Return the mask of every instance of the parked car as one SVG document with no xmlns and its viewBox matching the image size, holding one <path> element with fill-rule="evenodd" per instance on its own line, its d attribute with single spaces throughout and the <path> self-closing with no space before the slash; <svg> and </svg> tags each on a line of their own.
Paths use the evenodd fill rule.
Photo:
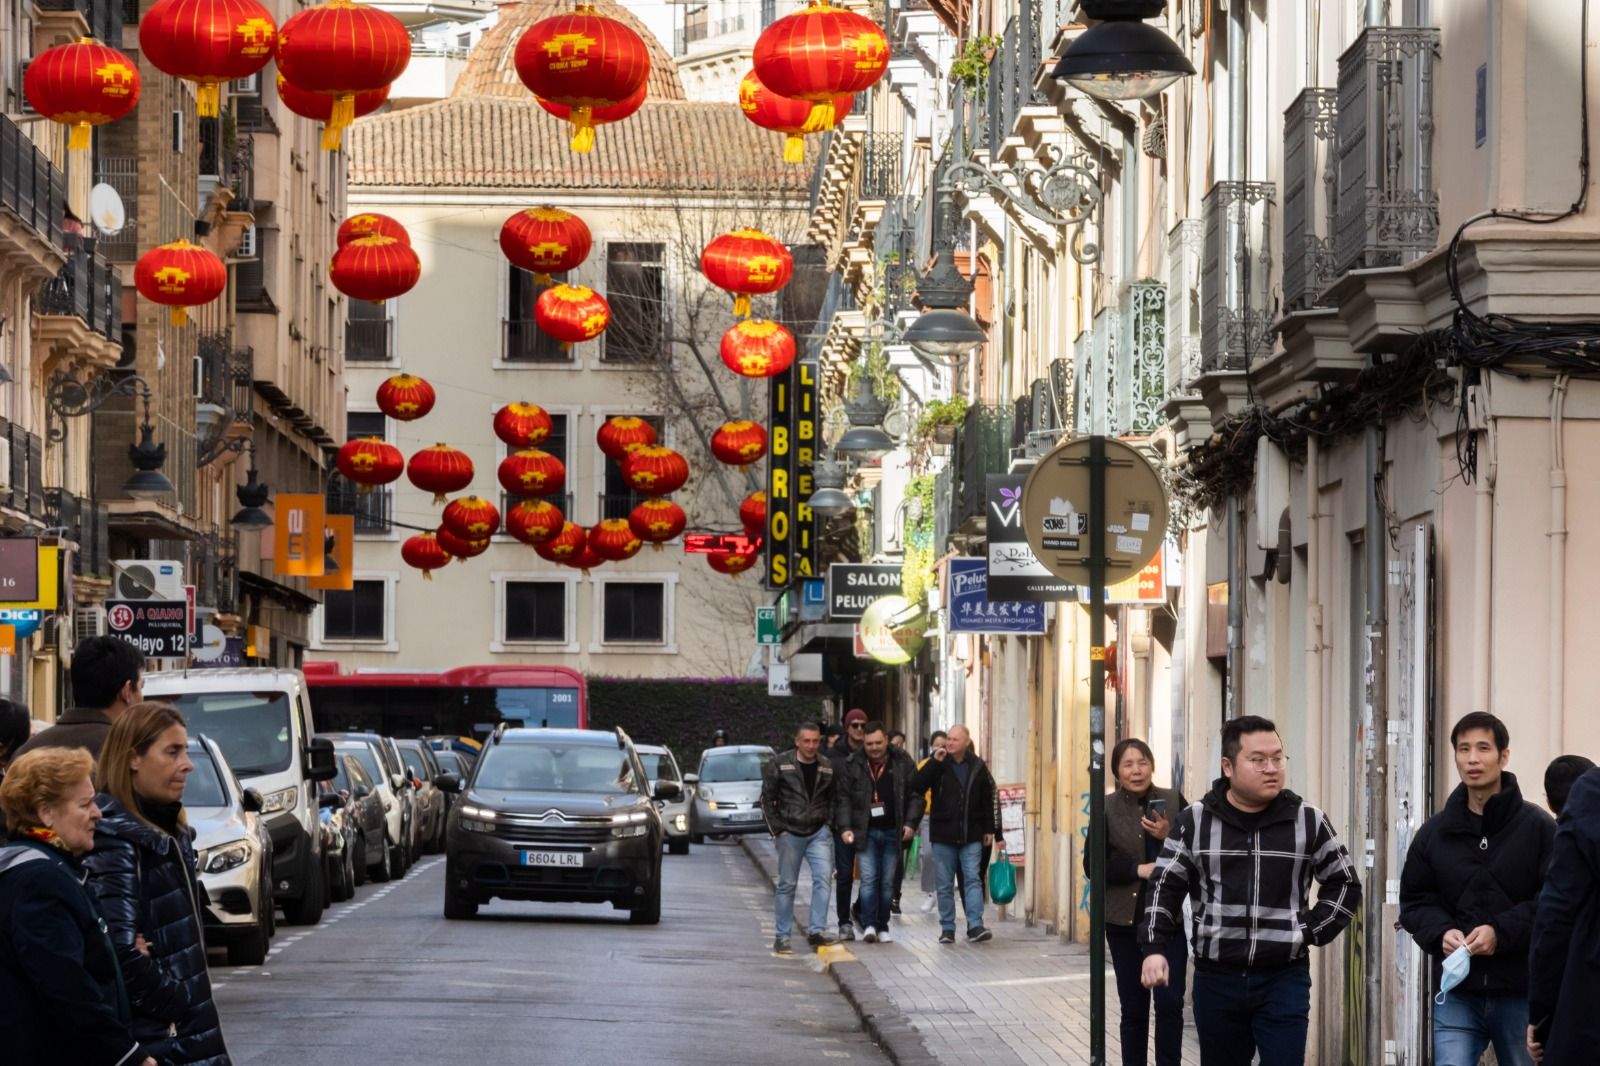
<svg viewBox="0 0 1600 1066">
<path fill-rule="evenodd" d="M 193 832 L 200 881 L 206 892 L 203 927 L 206 944 L 225 947 L 230 965 L 260 965 L 265 960 L 275 928 L 273 883 L 273 845 L 271 835 L 260 815 L 264 799 L 257 790 L 241 786 L 216 743 L 203 735 L 192 735 L 187 752 L 194 767 L 185 783 L 183 802 Z"/>
<path fill-rule="evenodd" d="M 373 878 L 380 881 L 403 877 L 409 866 L 410 849 L 406 846 L 412 835 L 411 808 L 407 793 L 401 793 L 398 783 L 401 774 L 390 766 L 388 752 L 375 734 L 327 734 L 334 745 L 336 754 L 349 754 L 355 757 L 371 781 L 373 789 L 380 797 L 385 817 L 383 838 L 390 855 L 387 868 L 371 867 Z"/>
<path fill-rule="evenodd" d="M 439 784 L 446 778 L 431 748 L 424 740 L 396 740 L 397 749 L 416 790 L 423 852 L 432 853 L 442 850 L 447 809 L 446 790 Z M 459 776 L 451 773 L 450 780 L 459 780 Z"/>
<path fill-rule="evenodd" d="M 334 783 L 340 794 L 345 797 L 351 826 L 355 836 L 354 859 L 354 883 L 358 887 L 366 883 L 369 874 L 377 881 L 389 881 L 392 875 L 391 849 L 386 838 L 386 817 L 382 797 L 368 773 L 356 755 L 348 751 L 337 752 L 338 775 Z"/>
<path fill-rule="evenodd" d="M 324 850 L 327 878 L 331 902 L 343 902 L 353 897 L 356 889 L 355 872 L 357 842 L 350 802 L 334 781 L 319 783 L 319 808 L 324 836 Z"/>
<path fill-rule="evenodd" d="M 500 727 L 486 747 L 449 819 L 443 916 L 466 920 L 491 899 L 602 902 L 628 910 L 635 925 L 660 922 L 663 826 L 655 801 L 676 799 L 680 786 L 663 780 L 652 789 L 637 753 L 625 732 Z"/>
<path fill-rule="evenodd" d="M 690 846 L 689 831 L 689 813 L 691 797 L 685 786 L 674 754 L 666 746 L 637 745 L 636 750 L 650 780 L 652 792 L 656 782 L 665 781 L 677 784 L 681 792 L 674 800 L 659 800 L 656 807 L 660 810 L 669 851 L 675 855 L 687 854 Z"/>
<path fill-rule="evenodd" d="M 774 757 L 773 749 L 763 745 L 732 745 L 709 749 L 703 753 L 698 772 L 687 780 L 695 788 L 690 815 L 690 838 L 693 843 L 702 843 L 706 835 L 718 836 L 768 831 L 760 802 L 764 766 Z"/>
<path fill-rule="evenodd" d="M 415 865 L 423 851 L 423 805 L 418 793 L 418 789 L 406 767 L 395 738 L 386 736 L 376 736 L 395 777 L 395 786 L 397 794 L 406 808 L 407 823 L 410 828 L 406 844 L 407 852 L 406 861 L 407 867 Z"/>
<path fill-rule="evenodd" d="M 464 757 L 461 753 L 451 750 L 441 750 L 437 747 L 432 747 L 433 754 L 442 772 L 453 773 L 463 782 L 470 776 L 472 761 Z M 455 804 L 458 793 L 449 789 L 441 789 L 445 802 L 446 817 Z"/>
</svg>

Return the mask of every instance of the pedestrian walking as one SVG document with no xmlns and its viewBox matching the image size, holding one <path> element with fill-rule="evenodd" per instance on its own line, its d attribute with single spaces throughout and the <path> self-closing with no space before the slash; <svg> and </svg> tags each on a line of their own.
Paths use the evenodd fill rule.
<svg viewBox="0 0 1600 1066">
<path fill-rule="evenodd" d="M 1595 1061 L 1600 1041 L 1600 931 L 1600 770 L 1589 770 L 1572 787 L 1563 816 L 1555 834 L 1546 878 L 1538 901 L 1529 952 L 1529 1026 L 1525 1038 L 1530 1058 L 1557 1066 Z"/>
<path fill-rule="evenodd" d="M 231 1066 L 210 984 L 203 940 L 200 901 L 207 897 L 196 876 L 196 859 L 182 802 L 185 782 L 193 766 L 187 754 L 188 734 L 183 716 L 166 703 L 140 702 L 123 713 L 108 733 L 97 773 L 103 816 L 95 832 L 95 850 L 87 857 L 91 887 L 97 897 L 124 974 L 133 1011 L 133 1036 L 164 1066 Z"/>
<path fill-rule="evenodd" d="M 84 885 L 83 858 L 95 845 L 95 828 L 101 817 L 92 780 L 93 759 L 81 749 L 55 748 L 27 754 L 14 761 L 0 786 L 0 809 L 12 830 L 0 853 L 0 1030 L 7 1062 L 88 1066 L 156 1066 L 156 1060 L 133 1038 L 132 1015 L 114 949 L 93 898 Z"/>
<path fill-rule="evenodd" d="M 1566 805 L 1572 787 L 1584 774 L 1595 768 L 1595 763 L 1584 756 L 1573 754 L 1565 754 L 1555 758 L 1547 767 L 1544 778 L 1544 784 L 1548 807 L 1554 816 L 1559 820 Z"/>
<path fill-rule="evenodd" d="M 770 831 L 776 839 L 780 867 L 776 887 L 774 953 L 789 954 L 797 882 L 802 861 L 809 866 L 811 893 L 808 920 L 808 944 L 815 949 L 831 942 L 826 935 L 829 887 L 833 866 L 833 825 L 847 813 L 836 766 L 821 751 L 821 729 L 815 722 L 804 722 L 796 731 L 793 748 L 776 756 L 763 767 L 762 808 Z"/>
<path fill-rule="evenodd" d="M 1156 861 L 1137 934 L 1143 955 L 1142 984 L 1153 989 L 1171 984 L 1167 945 L 1182 934 L 1182 903 L 1191 900 L 1195 971 L 1193 1004 L 1203 1066 L 1249 1066 L 1259 1050 L 1261 1062 L 1273 1066 L 1303 1066 L 1309 1020 L 1310 994 L 1309 947 L 1329 945 L 1349 924 L 1361 902 L 1357 870 L 1324 813 L 1285 788 L 1288 760 L 1274 722 L 1257 716 L 1245 716 L 1228 721 L 1222 730 L 1222 776 L 1202 799 L 1179 812 Z M 1313 879 L 1319 886 L 1314 905 L 1310 899 Z"/>
<path fill-rule="evenodd" d="M 843 840 L 842 826 L 836 826 L 834 841 L 835 873 L 835 896 L 839 939 L 853 941 L 856 936 L 854 919 L 859 916 L 858 911 L 851 906 L 856 874 L 856 850 L 854 844 Z M 844 717 L 844 732 L 827 753 L 836 767 L 842 767 L 854 753 L 862 750 L 865 725 L 869 717 L 862 708 L 851 708 Z"/>
<path fill-rule="evenodd" d="M 1161 847 L 1171 831 L 1174 817 L 1188 805 L 1179 791 L 1154 785 L 1155 758 L 1145 741 L 1129 737 L 1113 747 L 1110 765 L 1117 788 L 1107 796 L 1106 939 L 1114 970 L 1120 1006 L 1120 1029 L 1123 1066 L 1147 1066 L 1150 1037 L 1150 1013 L 1154 1001 L 1156 1066 L 1181 1066 L 1188 955 L 1186 938 L 1181 931 L 1167 940 L 1162 951 L 1168 963 L 1169 984 L 1148 990 L 1142 983 L 1142 959 L 1135 927 Z"/>
<path fill-rule="evenodd" d="M 1401 876 L 1399 922 L 1421 949 L 1440 963 L 1434 982 L 1433 1059 L 1435 1066 L 1475 1066 L 1491 1042 L 1501 1066 L 1530 1063 L 1525 1043 L 1528 1008 L 1528 951 L 1536 903 L 1549 859 L 1555 828 L 1550 814 L 1523 799 L 1515 775 L 1505 770 L 1511 756 L 1507 726 L 1490 712 L 1473 712 L 1458 720 L 1450 734 L 1460 784 L 1452 791 L 1442 810 L 1424 823 L 1410 845 Z"/>
<path fill-rule="evenodd" d="M 114 722 L 141 699 L 143 655 L 135 646 L 116 636 L 84 638 L 74 649 L 70 672 L 74 706 L 62 714 L 55 724 L 35 735 L 18 749 L 16 755 L 43 748 L 56 747 L 82 747 L 98 760 L 105 740 Z"/>
<path fill-rule="evenodd" d="M 971 750 L 970 733 L 964 725 L 951 726 L 943 748 L 934 751 L 930 760 L 913 777 L 913 789 L 929 792 L 928 813 L 931 845 L 937 867 L 937 892 L 942 944 L 955 943 L 955 882 L 957 868 L 964 872 L 962 900 L 969 942 L 986 942 L 993 936 L 983 923 L 983 897 L 980 887 L 979 865 L 983 846 L 992 845 L 1000 825 L 997 787 L 987 766 Z"/>
<path fill-rule="evenodd" d="M 925 816 L 920 827 L 920 845 L 919 872 L 920 888 L 927 895 L 922 910 L 928 912 L 936 904 L 937 871 L 931 847 L 929 821 Z M 928 754 L 917 765 L 917 770 L 921 771 L 931 759 L 934 751 L 942 749 L 946 743 L 947 733 L 943 730 L 937 730 L 930 736 Z M 924 812 L 931 806 L 931 791 L 924 791 Z"/>
<path fill-rule="evenodd" d="M 846 760 L 843 787 L 846 793 L 848 822 L 842 828 L 841 837 L 854 846 L 861 860 L 862 883 L 860 909 L 865 942 L 891 942 L 890 924 L 895 875 L 902 847 L 914 837 L 923 812 L 923 795 L 911 785 L 917 769 L 908 754 L 890 744 L 883 722 L 870 720 L 863 729 L 863 749 Z"/>
<path fill-rule="evenodd" d="M 711 747 L 720 747 L 729 745 L 728 733 L 723 729 L 719 728 L 714 731 Z"/>
</svg>

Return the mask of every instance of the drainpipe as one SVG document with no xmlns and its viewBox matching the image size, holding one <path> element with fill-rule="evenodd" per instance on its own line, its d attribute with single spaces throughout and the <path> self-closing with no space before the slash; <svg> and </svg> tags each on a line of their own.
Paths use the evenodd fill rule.
<svg viewBox="0 0 1600 1066">
<path fill-rule="evenodd" d="M 1472 711 L 1489 711 L 1491 696 L 1493 542 L 1494 530 L 1494 495 L 1498 468 L 1487 375 L 1476 389 L 1477 403 L 1481 404 L 1484 429 L 1479 431 L 1483 465 L 1476 478 L 1474 526 L 1474 567 Z"/>
<path fill-rule="evenodd" d="M 1549 472 L 1550 506 L 1549 548 L 1550 554 L 1550 589 L 1548 646 L 1549 662 L 1549 697 L 1547 701 L 1547 733 L 1550 755 L 1559 754 L 1563 749 L 1565 690 L 1565 586 L 1567 531 L 1566 515 L 1567 497 L 1567 477 L 1564 465 L 1564 411 L 1569 379 L 1568 374 L 1559 374 L 1552 389 L 1550 417 L 1551 431 L 1551 467 Z"/>
<path fill-rule="evenodd" d="M 1367 679 L 1363 728 L 1366 767 L 1365 828 L 1366 875 L 1363 879 L 1370 890 L 1364 894 L 1366 1005 L 1367 1013 L 1366 1062 L 1381 1063 L 1384 1008 L 1384 917 L 1389 887 L 1387 880 L 1388 717 L 1387 712 L 1387 515 L 1379 500 L 1383 484 L 1384 455 L 1378 426 L 1368 426 L 1365 433 L 1368 486 L 1364 545 L 1366 561 Z"/>
<path fill-rule="evenodd" d="M 1246 588 L 1244 546 L 1244 499 L 1230 501 L 1227 519 L 1227 548 L 1229 564 L 1228 643 L 1228 682 L 1225 694 L 1225 718 L 1238 717 L 1244 713 L 1244 600 Z M 1248 166 L 1248 90 L 1249 76 L 1248 5 L 1241 0 L 1230 3 L 1227 48 L 1229 99 L 1229 180 L 1246 181 Z M 1248 316 L 1248 287 L 1240 274 L 1229 272 L 1229 282 L 1241 297 L 1239 304 L 1243 313 Z M 1248 255 L 1237 269 L 1249 270 Z"/>
<path fill-rule="evenodd" d="M 1328 723 L 1324 721 L 1322 702 L 1322 634 L 1323 614 L 1320 595 L 1320 441 L 1314 434 L 1307 437 L 1306 476 L 1307 552 L 1305 645 L 1306 664 L 1304 701 L 1308 736 L 1314 729 L 1319 737 L 1319 758 L 1311 760 L 1308 770 L 1307 788 L 1311 796 L 1323 796 L 1324 760 L 1334 751 Z"/>
</svg>

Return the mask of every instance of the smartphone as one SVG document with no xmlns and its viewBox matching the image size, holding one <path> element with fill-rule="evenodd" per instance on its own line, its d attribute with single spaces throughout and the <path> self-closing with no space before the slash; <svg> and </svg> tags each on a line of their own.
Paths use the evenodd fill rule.
<svg viewBox="0 0 1600 1066">
<path fill-rule="evenodd" d="M 1153 821 L 1158 820 L 1166 816 L 1166 800 L 1162 798 L 1151 799 L 1147 804 L 1146 816 Z"/>
</svg>

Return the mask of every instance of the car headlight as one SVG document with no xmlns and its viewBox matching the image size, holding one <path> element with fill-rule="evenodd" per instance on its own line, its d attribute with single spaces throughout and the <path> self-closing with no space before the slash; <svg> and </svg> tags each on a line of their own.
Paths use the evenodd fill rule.
<svg viewBox="0 0 1600 1066">
<path fill-rule="evenodd" d="M 647 812 L 642 810 L 620 813 L 612 815 L 613 825 L 623 825 L 647 822 L 648 818 Z"/>
<path fill-rule="evenodd" d="M 294 810 L 297 804 L 299 792 L 298 787 L 291 787 L 285 789 L 269 793 L 265 796 L 261 814 L 270 814 Z"/>
<path fill-rule="evenodd" d="M 698 794 L 700 797 L 709 801 L 713 798 L 714 794 L 713 790 L 703 786 L 698 789 Z"/>
<path fill-rule="evenodd" d="M 674 818 L 674 826 L 676 830 L 682 832 L 687 831 L 688 827 L 687 822 L 687 816 L 680 814 Z"/>
<path fill-rule="evenodd" d="M 499 817 L 494 810 L 469 804 L 462 804 L 459 808 L 461 817 L 459 823 L 463 830 L 471 832 L 494 832 L 494 821 Z"/>
<path fill-rule="evenodd" d="M 648 831 L 648 826 L 639 824 L 633 825 L 614 826 L 611 832 L 612 838 L 625 838 L 640 837 L 646 835 Z"/>
<path fill-rule="evenodd" d="M 199 866 L 203 872 L 216 874 L 234 869 L 245 864 L 252 857 L 253 847 L 249 840 L 241 839 L 206 850 L 199 859 Z"/>
</svg>

